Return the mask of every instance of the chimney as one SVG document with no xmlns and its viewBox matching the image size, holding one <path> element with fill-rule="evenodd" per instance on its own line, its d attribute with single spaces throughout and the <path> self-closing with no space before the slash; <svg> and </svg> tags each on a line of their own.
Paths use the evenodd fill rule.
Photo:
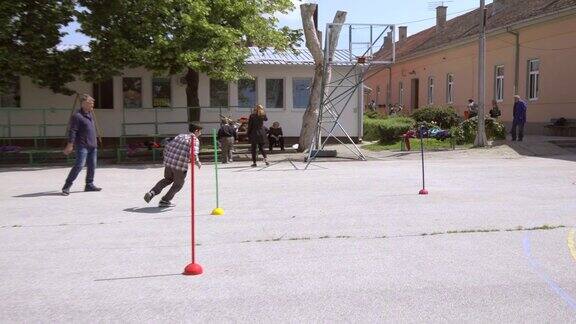
<svg viewBox="0 0 576 324">
<path fill-rule="evenodd" d="M 445 6 L 438 6 L 436 9 L 436 28 L 437 32 L 442 32 L 445 26 L 447 17 L 447 7 Z"/>
<path fill-rule="evenodd" d="M 388 32 L 386 37 L 384 37 L 384 43 L 383 45 L 384 49 L 391 49 L 392 47 L 392 32 Z"/>
<path fill-rule="evenodd" d="M 407 26 L 400 26 L 399 29 L 399 40 L 397 41 L 401 42 L 404 41 L 407 37 Z"/>
<path fill-rule="evenodd" d="M 504 7 L 511 1 L 503 0 L 494 0 L 493 5 L 492 15 L 496 14 L 502 10 L 504 9 Z"/>
</svg>

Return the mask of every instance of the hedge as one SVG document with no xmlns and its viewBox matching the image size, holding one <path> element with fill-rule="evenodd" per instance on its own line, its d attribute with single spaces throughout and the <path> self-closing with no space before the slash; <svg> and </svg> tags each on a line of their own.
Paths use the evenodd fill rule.
<svg viewBox="0 0 576 324">
<path fill-rule="evenodd" d="M 364 124 L 364 140 L 373 141 L 377 140 L 382 143 L 392 143 L 398 141 L 398 138 L 409 130 L 414 128 L 416 123 L 415 120 L 409 117 L 390 117 L 392 118 L 380 119 L 365 119 Z"/>
<path fill-rule="evenodd" d="M 425 107 L 417 110 L 410 116 L 418 122 L 422 122 L 433 123 L 439 127 L 443 129 L 449 129 L 454 126 L 457 126 L 461 122 L 461 118 L 458 115 L 454 108 L 450 107 Z"/>
<path fill-rule="evenodd" d="M 451 129 L 452 136 L 455 138 L 457 144 L 473 143 L 476 137 L 477 129 L 478 117 L 476 116 L 467 120 L 466 120 L 458 126 Z M 489 140 L 502 140 L 506 138 L 506 130 L 504 124 L 495 119 L 489 117 L 485 117 L 485 123 L 486 135 Z"/>
</svg>

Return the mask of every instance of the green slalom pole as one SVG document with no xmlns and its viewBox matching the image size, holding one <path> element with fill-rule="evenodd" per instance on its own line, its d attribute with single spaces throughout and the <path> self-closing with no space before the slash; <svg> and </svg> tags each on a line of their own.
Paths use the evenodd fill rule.
<svg viewBox="0 0 576 324">
<path fill-rule="evenodd" d="M 224 210 L 223 209 L 219 207 L 219 191 L 218 170 L 218 156 L 217 135 L 217 130 L 213 129 L 212 133 L 213 139 L 214 159 L 215 173 L 216 195 L 216 208 L 212 211 L 212 215 L 217 216 L 223 215 L 224 214 Z"/>
</svg>

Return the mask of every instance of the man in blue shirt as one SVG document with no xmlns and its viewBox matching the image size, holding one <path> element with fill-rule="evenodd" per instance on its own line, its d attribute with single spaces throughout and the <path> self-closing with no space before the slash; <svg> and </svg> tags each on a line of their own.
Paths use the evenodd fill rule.
<svg viewBox="0 0 576 324">
<path fill-rule="evenodd" d="M 521 100 L 519 95 L 514 96 L 513 119 L 511 134 L 512 136 L 512 142 L 517 140 L 522 141 L 524 133 L 524 126 L 526 122 L 526 118 L 527 106 L 525 102 Z M 518 133 L 516 132 L 518 128 Z"/>
<path fill-rule="evenodd" d="M 92 112 L 94 108 L 94 99 L 88 95 L 82 95 L 81 100 L 81 109 L 71 117 L 68 134 L 68 143 L 62 152 L 66 155 L 69 155 L 75 147 L 76 151 L 76 157 L 74 166 L 70 171 L 62 190 L 62 195 L 67 196 L 70 194 L 70 188 L 85 164 L 87 165 L 87 169 L 85 191 L 100 191 L 101 189 L 93 184 L 97 158 L 97 134 L 95 125 L 94 116 Z"/>
</svg>

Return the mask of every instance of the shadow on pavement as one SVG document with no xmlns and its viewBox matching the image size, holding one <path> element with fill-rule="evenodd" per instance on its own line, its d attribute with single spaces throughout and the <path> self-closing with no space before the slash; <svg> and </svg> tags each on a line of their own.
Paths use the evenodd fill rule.
<svg viewBox="0 0 576 324">
<path fill-rule="evenodd" d="M 25 194 L 14 196 L 12 197 L 17 198 L 30 198 L 48 196 L 62 196 L 62 195 L 61 191 L 49 191 L 45 192 L 41 192 L 35 193 Z M 78 193 L 82 193 L 85 191 L 71 191 L 70 194 Z"/>
<path fill-rule="evenodd" d="M 576 162 L 576 140 L 569 138 L 564 138 L 541 136 L 526 136 L 523 141 L 514 141 L 506 140 L 494 141 L 493 146 L 507 146 L 518 154 L 524 156 L 536 157 L 569 161 Z"/>
<path fill-rule="evenodd" d="M 172 210 L 171 208 L 150 207 L 149 207 L 134 207 L 130 208 L 127 208 L 122 211 L 134 213 L 152 214 L 163 213 Z"/>
<path fill-rule="evenodd" d="M 121 280 L 140 279 L 152 278 L 163 277 L 176 276 L 180 276 L 183 274 L 179 273 L 173 273 L 175 274 L 170 274 L 150 275 L 139 276 L 127 277 L 108 278 L 98 279 L 93 280 L 95 281 L 110 281 Z"/>
</svg>

